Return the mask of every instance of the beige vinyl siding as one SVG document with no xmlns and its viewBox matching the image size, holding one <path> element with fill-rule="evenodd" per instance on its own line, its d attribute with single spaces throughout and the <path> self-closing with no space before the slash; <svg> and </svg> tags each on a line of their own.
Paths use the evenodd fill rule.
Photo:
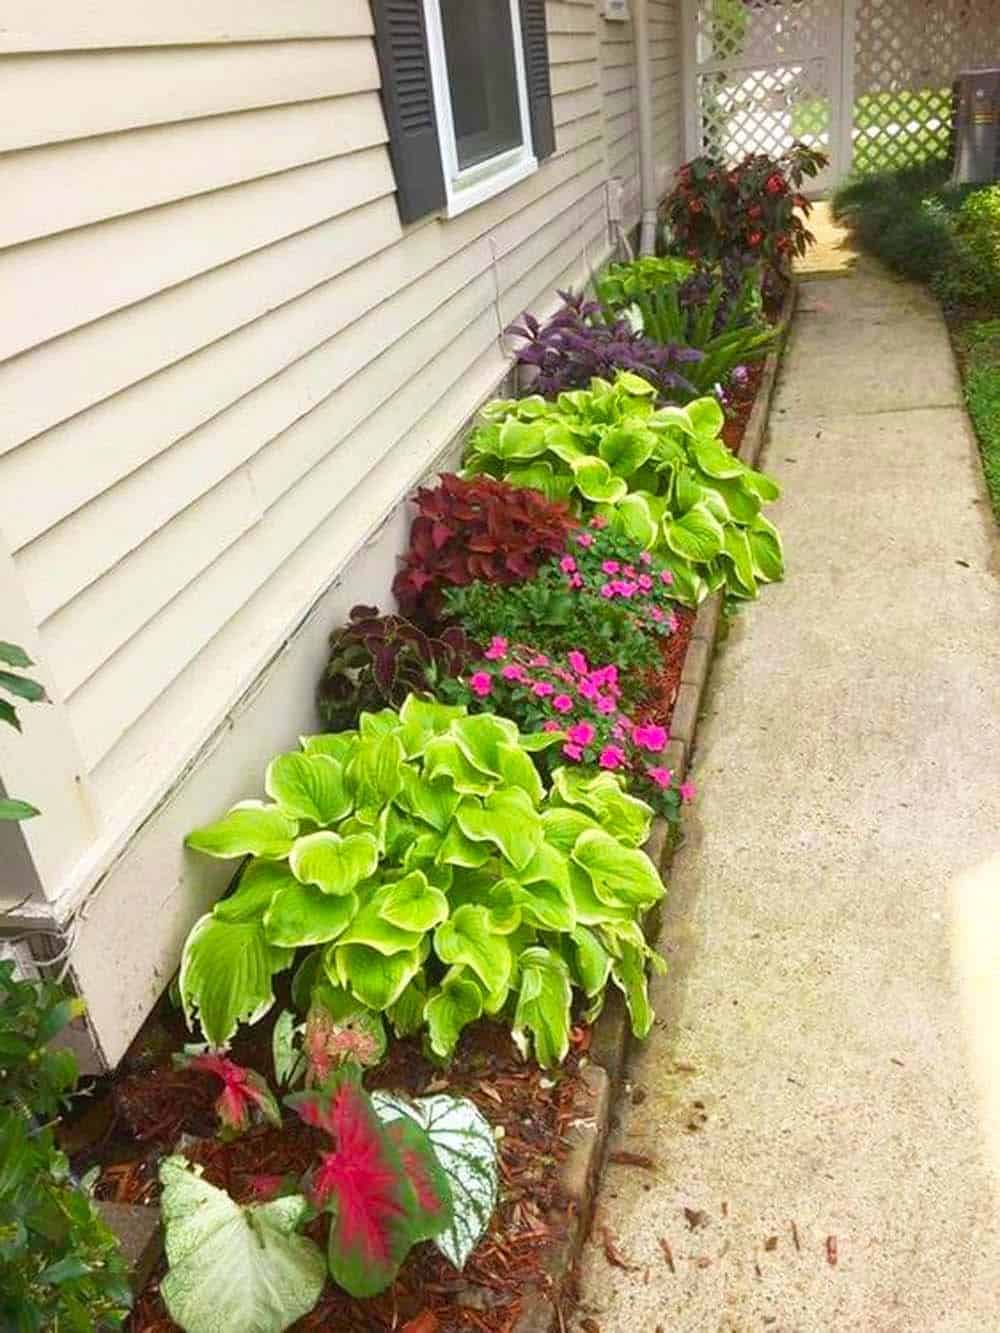
<svg viewBox="0 0 1000 1333">
<path fill-rule="evenodd" d="M 0 219 L 0 401 L 0 527 L 69 738 L 93 825 L 87 847 L 70 839 L 45 888 L 52 898 L 79 890 L 171 787 L 342 569 L 368 540 L 510 364 L 501 328 L 527 307 L 551 306 L 554 286 L 581 279 L 606 253 L 606 95 L 602 80 L 603 26 L 592 0 L 549 0 L 556 155 L 517 187 L 454 220 L 431 218 L 404 229 L 397 218 L 367 3 L 286 0 L 280 25 L 271 6 L 175 4 L 154 17 L 121 0 L 93 0 L 73 19 L 48 2 L 14 5 L 1 36 L 0 118 L 11 205 Z M 59 839 L 44 814 L 32 836 Z"/>
</svg>

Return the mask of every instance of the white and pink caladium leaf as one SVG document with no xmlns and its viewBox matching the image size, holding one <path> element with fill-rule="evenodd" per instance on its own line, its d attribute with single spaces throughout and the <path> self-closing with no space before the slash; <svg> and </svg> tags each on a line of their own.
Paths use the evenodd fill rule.
<svg viewBox="0 0 1000 1333">
<path fill-rule="evenodd" d="M 422 1130 L 389 1133 L 360 1084 L 357 1067 L 349 1066 L 335 1072 L 322 1091 L 295 1094 L 286 1101 L 304 1121 L 330 1135 L 334 1148 L 322 1154 L 305 1187 L 312 1206 L 331 1215 L 327 1263 L 333 1279 L 354 1297 L 365 1298 L 384 1290 L 394 1279 L 413 1244 L 436 1235 L 452 1222 L 452 1202 L 448 1183 Z"/>
</svg>

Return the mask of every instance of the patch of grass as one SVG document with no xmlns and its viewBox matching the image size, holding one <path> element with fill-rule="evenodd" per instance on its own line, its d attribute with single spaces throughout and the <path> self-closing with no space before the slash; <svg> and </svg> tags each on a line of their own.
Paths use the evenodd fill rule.
<svg viewBox="0 0 1000 1333">
<path fill-rule="evenodd" d="M 965 394 L 969 413 L 978 438 L 987 485 L 996 517 L 1000 522 L 1000 318 L 968 325 L 964 335 L 966 358 Z"/>
</svg>

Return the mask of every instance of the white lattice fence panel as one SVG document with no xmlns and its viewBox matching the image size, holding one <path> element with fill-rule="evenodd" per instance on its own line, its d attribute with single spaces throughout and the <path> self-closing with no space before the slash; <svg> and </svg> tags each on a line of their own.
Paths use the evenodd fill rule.
<svg viewBox="0 0 1000 1333">
<path fill-rule="evenodd" d="M 830 5 L 824 0 L 700 0 L 697 17 L 698 64 L 733 66 L 769 65 L 814 51 L 824 40 Z"/>
<path fill-rule="evenodd" d="M 828 150 L 831 139 L 831 52 L 833 9 L 829 0 L 698 0 L 695 20 L 696 88 L 702 149 L 731 163 L 750 153 L 781 154 L 797 139 Z"/>
<path fill-rule="evenodd" d="M 751 153 L 781 154 L 797 139 L 828 150 L 830 135 L 830 110 L 826 61 L 818 58 L 795 65 L 743 71 L 727 77 L 711 72 L 699 75 L 698 83 L 702 120 L 702 136 L 705 149 L 726 162 L 734 162 Z"/>
<path fill-rule="evenodd" d="M 1000 0 L 858 0 L 855 38 L 853 132 L 855 168 L 862 171 L 891 169 L 945 157 L 950 144 L 951 84 L 960 69 L 993 63 L 1000 57 Z"/>
</svg>

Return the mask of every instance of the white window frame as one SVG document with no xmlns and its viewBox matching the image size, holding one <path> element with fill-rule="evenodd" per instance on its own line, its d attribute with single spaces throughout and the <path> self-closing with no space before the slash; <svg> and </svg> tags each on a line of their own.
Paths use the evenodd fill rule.
<svg viewBox="0 0 1000 1333">
<path fill-rule="evenodd" d="M 445 215 L 450 218 L 476 206 L 506 190 L 538 169 L 532 137 L 523 43 L 518 0 L 509 0 L 516 80 L 523 140 L 521 144 L 463 170 L 459 166 L 441 13 L 440 0 L 424 0 L 429 55 L 446 193 Z"/>
</svg>

